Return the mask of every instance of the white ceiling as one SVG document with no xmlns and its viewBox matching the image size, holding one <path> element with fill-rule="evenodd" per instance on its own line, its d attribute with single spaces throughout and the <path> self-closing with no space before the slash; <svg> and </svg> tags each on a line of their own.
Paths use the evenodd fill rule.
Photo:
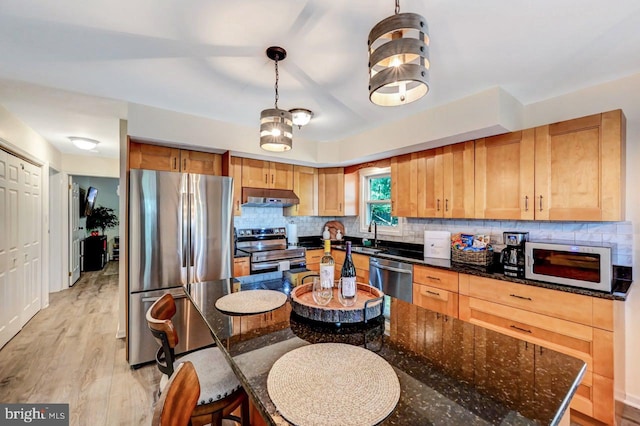
<svg viewBox="0 0 640 426">
<path fill-rule="evenodd" d="M 127 117 L 127 102 L 131 102 L 256 127 L 261 110 L 274 105 L 274 65 L 263 53 L 269 45 L 280 45 L 288 51 L 288 57 L 280 63 L 280 108 L 305 107 L 316 113 L 310 125 L 298 131 L 306 140 L 329 141 L 345 137 L 499 85 L 525 105 L 540 100 L 640 72 L 640 2 L 633 0 L 606 2 L 599 0 L 485 0 L 479 3 L 466 0 L 401 0 L 401 11 L 423 14 L 430 27 L 431 92 L 423 99 L 407 106 L 386 108 L 369 103 L 367 85 L 367 35 L 373 24 L 394 13 L 392 0 L 248 0 L 223 2 L 212 0 L 91 0 L 84 3 L 70 0 L 22 0 L 2 3 L 0 12 L 0 103 L 64 152 L 79 153 L 69 142 L 67 136 L 85 136 L 103 141 L 94 155 L 117 157 L 118 119 Z"/>
</svg>

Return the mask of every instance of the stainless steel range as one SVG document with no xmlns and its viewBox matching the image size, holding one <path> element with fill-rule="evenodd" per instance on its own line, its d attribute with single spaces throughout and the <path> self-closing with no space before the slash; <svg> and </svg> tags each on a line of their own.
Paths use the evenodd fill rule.
<svg viewBox="0 0 640 426">
<path fill-rule="evenodd" d="M 240 229 L 236 231 L 237 239 L 236 246 L 237 250 L 250 254 L 250 273 L 255 274 L 306 267 L 305 249 L 300 247 L 292 248 L 287 248 L 286 232 L 286 228 L 276 228 Z"/>
</svg>

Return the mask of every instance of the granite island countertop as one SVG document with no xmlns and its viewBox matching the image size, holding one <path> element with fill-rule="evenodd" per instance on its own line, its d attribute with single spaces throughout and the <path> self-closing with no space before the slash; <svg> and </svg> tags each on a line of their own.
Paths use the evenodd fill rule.
<svg viewBox="0 0 640 426">
<path fill-rule="evenodd" d="M 386 296 L 385 301 L 385 315 L 364 324 L 339 327 L 311 322 L 292 313 L 289 303 L 270 313 L 243 317 L 223 315 L 214 306 L 216 300 L 232 291 L 232 280 L 187 284 L 185 290 L 213 333 L 216 341 L 268 424 L 289 424 L 277 411 L 267 392 L 266 381 L 270 368 L 279 357 L 296 348 L 313 343 L 338 342 L 362 346 L 377 353 L 394 367 L 401 385 L 400 401 L 389 417 L 383 421 L 384 425 L 446 424 L 544 424 L 557 424 L 565 413 L 586 368 L 586 364 L 578 359 Z M 284 279 L 240 284 L 241 291 L 265 288 L 289 293 L 293 286 Z"/>
</svg>

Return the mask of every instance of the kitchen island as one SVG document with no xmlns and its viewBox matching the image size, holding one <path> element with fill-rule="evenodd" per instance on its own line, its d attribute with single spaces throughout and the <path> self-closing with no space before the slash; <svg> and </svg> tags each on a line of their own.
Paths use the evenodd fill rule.
<svg viewBox="0 0 640 426">
<path fill-rule="evenodd" d="M 185 287 L 186 292 L 207 323 L 216 341 L 267 424 L 289 424 L 277 411 L 267 392 L 267 377 L 272 365 L 284 354 L 308 344 L 334 342 L 353 344 L 374 351 L 389 363 L 398 375 L 401 388 L 400 400 L 393 412 L 381 423 L 386 425 L 445 424 L 551 424 L 568 424 L 568 406 L 586 370 L 586 364 L 578 359 L 389 297 L 385 297 L 384 315 L 365 324 L 336 326 L 311 322 L 292 313 L 289 302 L 277 310 L 265 314 L 246 316 L 231 316 L 223 314 L 214 307 L 216 300 L 234 290 L 271 289 L 289 293 L 293 287 L 288 281 L 280 279 L 236 286 L 231 280 L 191 284 Z M 340 366 L 336 359 L 336 370 Z"/>
</svg>

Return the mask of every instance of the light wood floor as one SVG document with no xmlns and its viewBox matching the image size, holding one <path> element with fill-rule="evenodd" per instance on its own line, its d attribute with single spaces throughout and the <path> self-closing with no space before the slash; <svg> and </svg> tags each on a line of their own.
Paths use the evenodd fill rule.
<svg viewBox="0 0 640 426">
<path fill-rule="evenodd" d="M 124 340 L 115 338 L 117 325 L 118 262 L 110 262 L 103 271 L 83 273 L 81 279 L 71 288 L 51 295 L 49 307 L 39 312 L 0 352 L 0 401 L 6 403 L 20 402 L 47 403 L 70 403 L 70 425 L 150 425 L 152 407 L 155 401 L 160 374 L 155 365 L 146 366 L 137 370 L 131 370 L 126 362 Z"/>
<path fill-rule="evenodd" d="M 135 370 L 130 369 L 125 359 L 125 340 L 115 338 L 117 324 L 118 262 L 110 262 L 103 271 L 83 273 L 81 279 L 70 289 L 51 294 L 49 307 L 38 313 L 0 352 L 0 402 L 7 403 L 70 403 L 70 425 L 118 425 L 130 426 L 150 424 L 152 409 L 157 397 L 160 374 L 154 364 Z M 640 426 L 640 411 L 620 404 L 618 408 L 618 426 Z M 572 425 L 590 426 L 591 422 L 572 417 Z"/>
</svg>

